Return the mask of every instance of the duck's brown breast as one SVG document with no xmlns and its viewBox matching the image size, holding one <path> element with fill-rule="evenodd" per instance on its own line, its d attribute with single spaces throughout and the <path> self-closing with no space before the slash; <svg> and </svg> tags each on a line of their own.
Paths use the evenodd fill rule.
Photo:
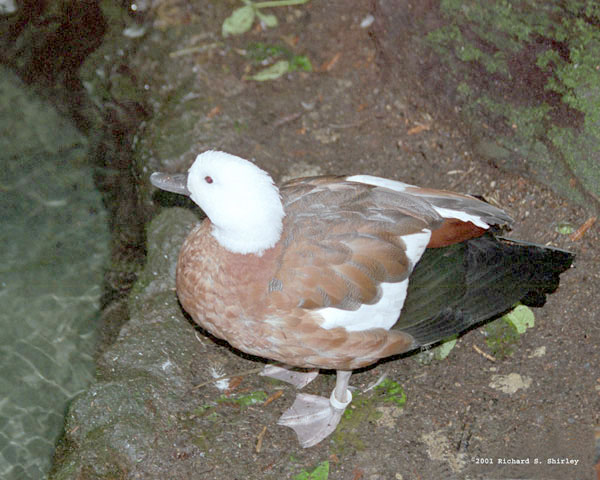
<svg viewBox="0 0 600 480">
<path fill-rule="evenodd" d="M 210 233 L 211 223 L 207 219 L 191 232 L 182 247 L 177 267 L 177 292 L 182 306 L 198 324 L 217 337 L 225 340 L 235 347 L 247 353 L 275 360 L 298 367 L 315 368 L 353 369 L 373 363 L 380 358 L 408 350 L 413 339 L 399 332 L 376 329 L 360 332 L 349 332 L 342 328 L 326 329 L 320 327 L 320 315 L 313 309 L 301 308 L 279 290 L 275 277 L 282 248 L 279 244 L 259 256 L 252 254 L 236 254 L 223 249 Z"/>
</svg>

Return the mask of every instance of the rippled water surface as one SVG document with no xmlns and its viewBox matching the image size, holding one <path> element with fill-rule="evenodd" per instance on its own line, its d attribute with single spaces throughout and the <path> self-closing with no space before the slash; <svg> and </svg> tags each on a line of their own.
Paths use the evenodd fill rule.
<svg viewBox="0 0 600 480">
<path fill-rule="evenodd" d="M 62 430 L 64 414 L 69 401 L 88 384 L 93 374 L 93 352 L 103 269 L 108 259 L 109 243 L 106 213 L 92 179 L 92 169 L 88 166 L 86 141 L 67 120 L 60 117 L 51 106 L 39 99 L 6 70 L 0 71 L 0 372 L 0 479 L 43 479 L 50 466 L 55 443 Z"/>
</svg>

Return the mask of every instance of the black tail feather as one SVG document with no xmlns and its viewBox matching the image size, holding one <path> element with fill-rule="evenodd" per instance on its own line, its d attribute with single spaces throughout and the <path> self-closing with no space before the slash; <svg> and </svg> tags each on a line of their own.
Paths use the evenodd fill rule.
<svg viewBox="0 0 600 480">
<path fill-rule="evenodd" d="M 555 291 L 559 283 L 559 275 L 570 267 L 575 256 L 570 252 L 486 234 L 479 238 L 442 248 L 428 249 L 416 266 L 410 278 L 407 296 L 400 318 L 393 328 L 401 330 L 413 336 L 418 347 L 434 343 L 507 311 L 518 302 L 534 307 L 541 307 L 546 302 L 546 295 Z"/>
</svg>

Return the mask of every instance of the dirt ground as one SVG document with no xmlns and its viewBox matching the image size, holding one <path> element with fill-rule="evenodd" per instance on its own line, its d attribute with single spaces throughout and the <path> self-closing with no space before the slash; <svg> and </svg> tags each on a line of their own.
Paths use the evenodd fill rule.
<svg viewBox="0 0 600 480">
<path fill-rule="evenodd" d="M 194 379 L 163 426 L 165 433 L 183 440 L 168 445 L 170 454 L 160 457 L 159 466 L 178 479 L 188 478 L 191 462 L 198 466 L 192 478 L 212 480 L 233 479 L 357 480 L 502 479 L 600 479 L 600 222 L 592 222 L 598 211 L 570 203 L 535 181 L 506 170 L 474 154 L 472 128 L 460 121 L 460 105 L 449 105 L 443 67 L 436 66 L 412 38 L 417 32 L 420 15 L 438 2 L 426 0 L 414 6 L 406 0 L 313 0 L 298 7 L 269 9 L 279 18 L 279 26 L 264 30 L 256 25 L 244 36 L 221 38 L 221 21 L 242 3 L 235 1 L 152 0 L 134 3 L 148 10 L 144 32 L 113 25 L 113 50 L 88 69 L 89 85 L 103 72 L 109 92 L 103 112 L 127 126 L 114 131 L 114 151 L 100 146 L 122 184 L 113 188 L 122 197 L 105 198 L 115 211 L 112 225 L 115 244 L 136 246 L 134 254 L 123 248 L 120 257 L 143 257 L 144 248 L 137 248 L 149 213 L 164 205 L 152 196 L 148 178 L 152 168 L 185 171 L 199 150 L 221 149 L 253 160 L 280 181 L 304 175 L 365 173 L 397 179 L 408 183 L 475 194 L 506 210 L 515 220 L 510 237 L 571 250 L 577 255 L 573 268 L 562 275 L 559 289 L 542 309 L 535 309 L 535 326 L 520 336 L 510 356 L 495 355 L 486 342 L 484 327 L 464 334 L 446 359 L 438 360 L 415 354 L 386 360 L 352 375 L 355 400 L 335 433 L 316 447 L 301 449 L 292 430 L 276 425 L 278 417 L 292 404 L 296 391 L 290 386 L 249 373 L 233 377 L 223 391 L 210 381 L 210 371 L 230 374 L 255 369 L 263 364 L 195 331 L 199 349 L 185 374 Z M 249 45 L 258 43 L 285 48 L 293 57 L 306 56 L 313 65 L 313 72 L 296 71 L 269 82 L 255 82 L 248 77 L 263 68 L 250 60 Z M 105 280 L 112 294 L 107 294 L 105 316 L 119 319 L 103 326 L 105 343 L 112 343 L 127 314 L 125 295 L 136 277 L 129 269 L 120 276 L 117 261 Z M 383 376 L 399 384 L 406 395 L 404 406 L 368 387 Z M 328 396 L 335 382 L 332 372 L 326 372 L 302 391 Z M 143 467 L 125 465 L 117 474 L 109 471 L 101 478 L 162 478 L 139 474 Z M 193 444 L 181 426 L 187 422 L 206 433 Z M 192 133 L 179 132 L 178 109 L 189 115 Z M 100 2 L 116 23 L 126 16 L 110 2 Z M 134 143 L 122 132 L 143 122 L 155 129 L 139 127 Z M 99 437 L 122 426 L 109 424 L 94 433 Z M 60 463 L 71 446 L 67 440 L 55 458 Z M 147 155 L 135 165 L 127 162 L 144 148 Z M 436 15 L 424 15 L 422 28 L 431 28 Z M 157 141 L 160 136 L 166 151 L 152 150 Z M 195 149 L 182 153 L 193 134 Z M 99 478 L 83 470 L 77 478 Z M 140 209 L 134 190 L 143 191 Z M 164 432 L 140 432 L 150 438 Z M 526 157 L 519 172 L 528 170 Z"/>
<path fill-rule="evenodd" d="M 245 82 L 244 102 L 254 108 L 254 125 L 244 125 L 247 135 L 224 136 L 220 148 L 252 158 L 279 179 L 318 173 L 367 173 L 395 178 L 410 183 L 477 194 L 507 210 L 515 220 L 512 237 L 572 250 L 578 255 L 574 267 L 562 276 L 561 286 L 542 309 L 535 309 L 536 325 L 522 336 L 513 354 L 503 359 L 493 359 L 480 352 L 489 353 L 481 328 L 464 335 L 448 358 L 424 365 L 416 355 L 386 361 L 353 375 L 351 383 L 360 391 L 383 374 L 401 384 L 408 398 L 403 408 L 381 406 L 354 431 L 346 424 L 342 437 L 332 437 L 313 449 L 301 450 L 292 431 L 275 425 L 278 415 L 293 401 L 293 388 L 285 389 L 285 395 L 266 407 L 248 407 L 248 431 L 223 434 L 239 440 L 237 455 L 197 478 L 224 479 L 232 462 L 248 463 L 247 478 L 294 478 L 328 460 L 331 479 L 536 478 L 594 478 L 594 432 L 600 424 L 599 282 L 600 230 L 597 223 L 577 240 L 558 232 L 561 225 L 581 226 L 593 214 L 568 203 L 545 188 L 473 156 L 469 139 L 456 117 L 436 109 L 436 92 L 426 92 L 409 71 L 404 76 L 378 48 L 379 27 L 361 28 L 360 22 L 373 11 L 373 2 L 354 2 L 351 12 L 342 2 L 314 2 L 287 13 L 279 28 L 265 32 L 255 30 L 237 41 L 241 47 L 249 41 L 293 45 L 292 51 L 308 55 L 316 71 L 262 84 Z M 304 391 L 328 395 L 334 379 L 329 374 L 310 384 Z M 510 374 L 522 382 L 515 392 L 506 393 L 493 381 Z M 261 377 L 245 377 L 236 388 L 244 393 L 269 383 Z M 256 364 L 232 354 L 226 371 L 244 371 Z M 220 112 L 236 112 L 239 99 L 225 96 L 215 100 Z M 232 65 L 232 77 L 241 78 L 248 64 L 241 59 Z M 578 461 L 578 465 L 548 464 L 551 459 Z M 530 460 L 530 464 L 501 464 L 502 459 Z M 225 404 L 219 408 L 225 418 L 234 406 Z M 264 426 L 260 453 L 255 445 Z"/>
<path fill-rule="evenodd" d="M 225 394 L 234 397 L 261 390 L 270 400 L 243 407 L 234 401 L 217 403 L 211 425 L 214 447 L 227 444 L 230 454 L 220 458 L 211 457 L 212 445 L 181 445 L 181 458 L 191 455 L 207 456 L 195 479 L 241 478 L 325 479 L 314 469 L 328 461 L 330 479 L 353 480 L 398 479 L 594 479 L 595 437 L 600 437 L 600 352 L 598 348 L 600 308 L 600 230 L 598 222 L 575 239 L 559 231 L 567 225 L 576 230 L 595 214 L 571 204 L 539 184 L 501 169 L 473 155 L 469 130 L 452 112 L 440 107 L 442 91 L 430 91 L 419 76 L 420 52 L 411 52 L 399 45 L 394 53 L 382 47 L 388 26 L 378 18 L 378 2 L 314 2 L 295 8 L 275 10 L 281 25 L 265 31 L 257 28 L 240 37 L 226 40 L 232 47 L 223 59 L 211 50 L 181 59 L 181 69 L 221 61 L 227 68 L 199 67 L 197 80 L 220 90 L 206 106 L 205 120 L 221 129 L 218 143 L 200 141 L 202 149 L 219 148 L 254 160 L 278 181 L 304 175 L 365 173 L 397 179 L 409 183 L 476 194 L 505 209 L 515 220 L 511 237 L 568 249 L 578 254 L 573 268 L 563 275 L 560 287 L 543 308 L 535 310 L 535 326 L 521 336 L 513 353 L 505 358 L 492 357 L 481 328 L 465 334 L 446 359 L 423 362 L 423 356 L 413 355 L 387 360 L 354 374 L 350 382 L 362 400 L 349 408 L 357 413 L 344 420 L 336 433 L 316 447 L 301 450 L 292 430 L 275 425 L 278 417 L 293 401 L 295 389 L 250 373 L 231 381 Z M 234 51 L 246 49 L 251 42 L 282 46 L 311 60 L 314 72 L 296 72 L 271 82 L 253 82 L 243 78 L 259 69 Z M 218 354 L 223 372 L 244 372 L 261 364 L 199 335 L 203 362 Z M 383 375 L 401 385 L 407 397 L 404 407 L 378 400 L 373 390 L 362 392 Z M 200 15 L 199 8 L 173 0 L 157 10 L 157 24 L 182 22 L 189 15 Z M 213 384 L 191 391 L 189 402 L 201 405 L 215 401 L 221 394 Z M 326 373 L 305 388 L 304 392 L 329 395 L 335 379 Z M 360 26 L 370 13 L 376 16 L 372 26 Z"/>
</svg>

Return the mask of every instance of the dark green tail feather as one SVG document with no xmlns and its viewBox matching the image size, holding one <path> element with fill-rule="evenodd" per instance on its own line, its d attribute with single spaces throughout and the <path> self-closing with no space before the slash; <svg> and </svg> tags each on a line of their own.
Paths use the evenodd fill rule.
<svg viewBox="0 0 600 480">
<path fill-rule="evenodd" d="M 546 295 L 555 291 L 559 283 L 559 275 L 570 267 L 575 256 L 570 252 L 486 234 L 479 238 L 442 248 L 427 249 L 411 275 L 406 299 L 400 318 L 393 328 L 409 333 L 415 340 L 415 347 L 430 345 L 507 311 L 518 302 L 537 308 L 545 303 Z"/>
</svg>

